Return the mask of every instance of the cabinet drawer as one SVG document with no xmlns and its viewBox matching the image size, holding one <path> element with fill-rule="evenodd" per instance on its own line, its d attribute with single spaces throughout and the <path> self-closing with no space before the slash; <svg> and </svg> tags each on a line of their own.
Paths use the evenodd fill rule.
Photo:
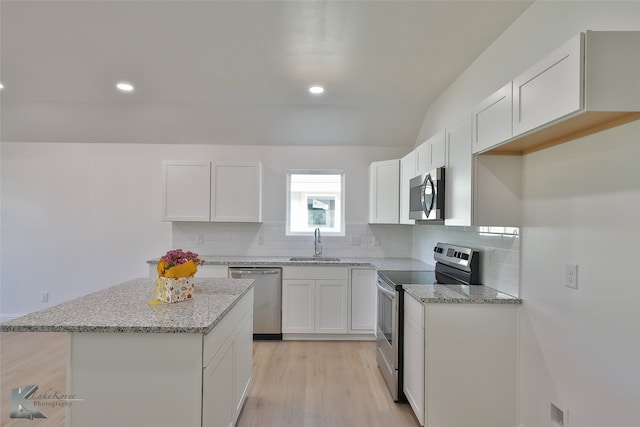
<svg viewBox="0 0 640 427">
<path fill-rule="evenodd" d="M 223 319 L 214 328 L 211 332 L 204 336 L 203 351 L 203 367 L 206 367 L 218 352 L 222 348 L 224 344 L 232 334 L 246 313 L 253 308 L 253 289 L 250 289 Z"/>
<path fill-rule="evenodd" d="M 404 315 L 409 318 L 414 322 L 421 328 L 424 328 L 424 305 L 411 296 L 405 292 L 404 305 Z"/>
<path fill-rule="evenodd" d="M 225 265 L 202 265 L 198 267 L 198 271 L 195 277 L 206 278 L 228 278 L 228 267 Z"/>
<path fill-rule="evenodd" d="M 348 276 L 348 269 L 345 267 L 329 267 L 302 266 L 298 267 L 283 267 L 283 279 L 309 279 L 314 280 L 319 279 L 342 280 L 347 280 Z"/>
</svg>

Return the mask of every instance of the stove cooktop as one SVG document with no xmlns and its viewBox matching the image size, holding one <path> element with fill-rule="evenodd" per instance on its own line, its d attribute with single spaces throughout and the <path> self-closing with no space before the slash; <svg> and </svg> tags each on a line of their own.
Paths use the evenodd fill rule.
<svg viewBox="0 0 640 427">
<path fill-rule="evenodd" d="M 402 287 L 402 285 L 407 284 L 461 284 L 460 281 L 446 275 L 433 271 L 411 271 L 389 270 L 378 271 L 378 276 L 386 283 L 397 289 Z"/>
</svg>

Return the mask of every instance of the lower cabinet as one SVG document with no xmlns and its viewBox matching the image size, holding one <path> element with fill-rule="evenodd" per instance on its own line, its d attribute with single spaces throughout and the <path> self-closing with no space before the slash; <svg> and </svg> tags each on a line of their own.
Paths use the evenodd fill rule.
<svg viewBox="0 0 640 427">
<path fill-rule="evenodd" d="M 516 408 L 517 341 L 519 306 L 510 304 L 423 304 L 405 292 L 405 307 L 404 392 L 421 425 L 430 426 L 464 427 L 475 426 L 510 427 L 517 425 Z"/>
<path fill-rule="evenodd" d="M 251 384 L 253 355 L 253 306 L 242 305 L 242 300 L 212 332 L 204 337 L 204 361 L 202 391 L 202 427 L 231 427 L 236 423 Z"/>
<path fill-rule="evenodd" d="M 346 334 L 348 330 L 347 326 L 348 314 L 348 269 L 344 267 L 283 267 L 282 334 Z"/>
<path fill-rule="evenodd" d="M 405 293 L 404 318 L 404 361 L 403 391 L 420 424 L 424 426 L 425 390 L 425 340 L 424 317 L 423 305 L 415 299 Z"/>
<path fill-rule="evenodd" d="M 377 274 L 375 270 L 371 269 L 352 269 L 351 272 L 350 302 L 351 312 L 349 333 L 370 334 L 375 335 L 376 331 L 377 309 L 377 293 L 376 284 Z"/>
<path fill-rule="evenodd" d="M 224 316 L 208 334 L 196 333 L 137 333 L 71 332 L 70 336 L 67 375 L 67 391 L 76 394 L 84 400 L 68 407 L 65 414 L 66 426 L 73 427 L 152 426 L 157 427 L 227 427 L 235 425 L 251 383 L 252 369 L 253 289 L 250 289 Z M 176 305 L 193 303 L 181 302 Z"/>
</svg>

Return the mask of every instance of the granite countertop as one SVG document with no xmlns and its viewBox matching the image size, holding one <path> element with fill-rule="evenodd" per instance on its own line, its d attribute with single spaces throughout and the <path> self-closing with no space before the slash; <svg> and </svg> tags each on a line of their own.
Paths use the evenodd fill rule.
<svg viewBox="0 0 640 427">
<path fill-rule="evenodd" d="M 250 266 L 334 266 L 357 267 L 369 267 L 378 270 L 434 270 L 434 266 L 412 258 L 368 258 L 336 257 L 340 261 L 333 261 L 325 259 L 330 257 L 320 257 L 316 260 L 302 261 L 290 261 L 291 256 L 283 257 L 230 256 L 209 256 L 203 255 L 201 257 L 206 265 Z M 155 259 L 146 261 L 150 264 L 157 264 L 159 259 Z"/>
<path fill-rule="evenodd" d="M 150 306 L 149 302 L 154 298 L 154 278 L 140 278 L 109 288 L 0 324 L 0 331 L 7 332 L 90 332 L 183 333 L 209 333 L 253 285 L 253 279 L 221 279 L 195 278 L 194 300 Z"/>
<path fill-rule="evenodd" d="M 423 303 L 427 303 L 484 304 L 522 304 L 522 300 L 492 288 L 482 285 L 443 285 L 435 284 L 431 285 L 419 284 L 406 284 L 402 286 L 406 293 L 407 293 Z"/>
</svg>

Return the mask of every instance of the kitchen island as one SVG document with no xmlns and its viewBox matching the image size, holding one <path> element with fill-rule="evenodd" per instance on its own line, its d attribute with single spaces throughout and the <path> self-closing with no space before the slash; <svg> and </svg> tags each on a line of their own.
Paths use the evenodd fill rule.
<svg viewBox="0 0 640 427">
<path fill-rule="evenodd" d="M 210 426 L 233 425 L 237 419 L 251 382 L 252 356 L 253 280 L 215 279 L 196 279 L 194 299 L 171 304 L 148 305 L 153 298 L 153 279 L 143 277 L 1 324 L 0 330 L 4 332 L 69 332 L 70 338 L 66 395 L 75 398 L 66 405 L 66 426 Z"/>
</svg>

